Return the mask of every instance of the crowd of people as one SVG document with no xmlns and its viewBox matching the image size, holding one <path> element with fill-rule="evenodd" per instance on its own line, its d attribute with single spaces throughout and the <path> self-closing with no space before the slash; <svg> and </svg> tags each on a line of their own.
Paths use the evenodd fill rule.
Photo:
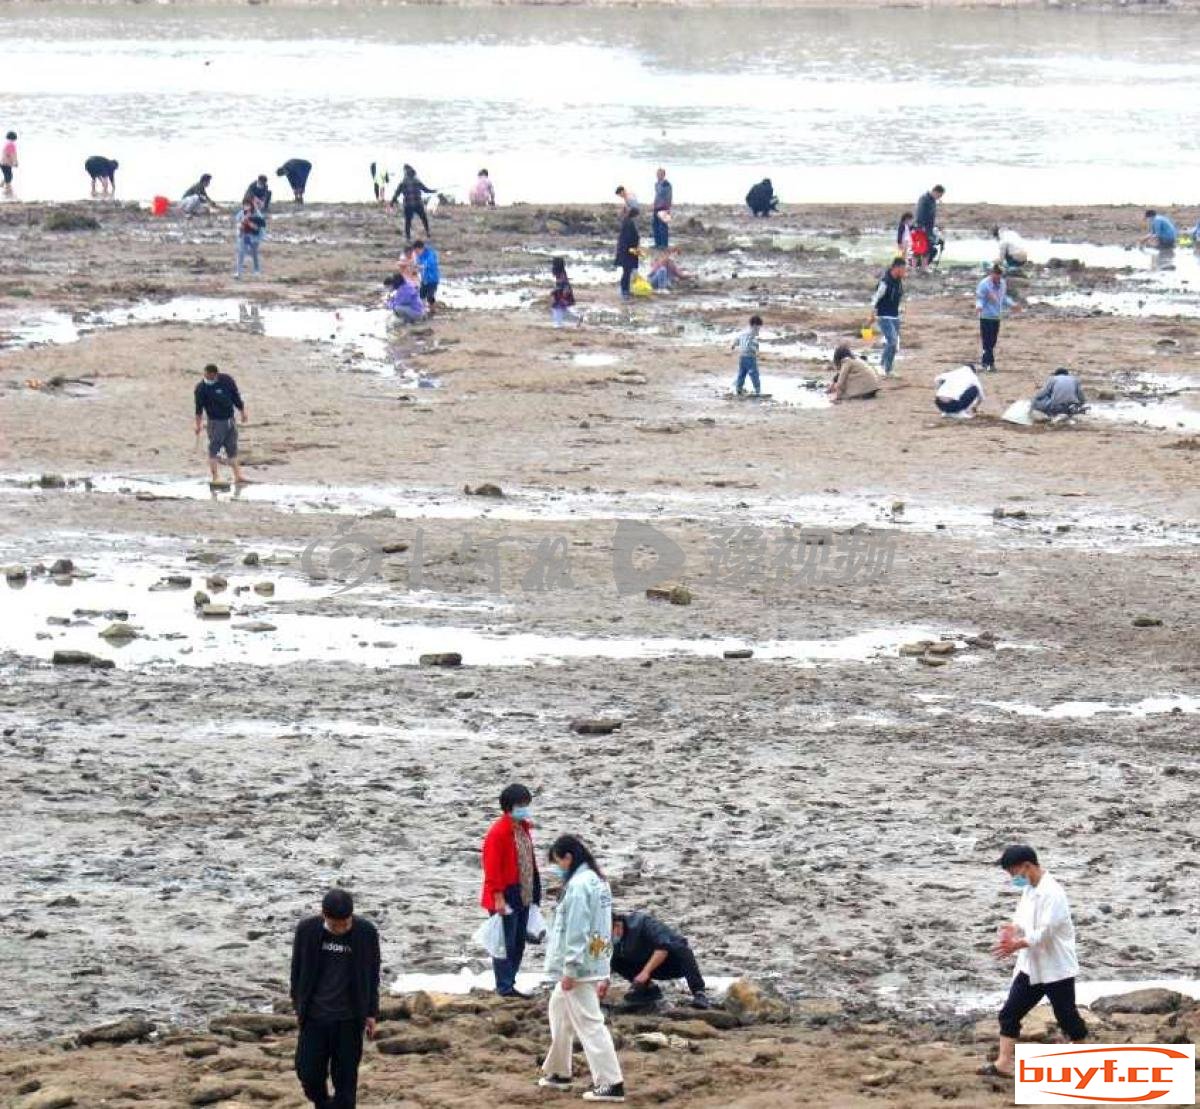
<svg viewBox="0 0 1200 1109">
<path fill-rule="evenodd" d="M 589 1072 L 581 1100 L 594 1103 L 623 1103 L 626 1099 L 625 1079 L 605 1012 L 651 1013 L 668 1002 L 662 986 L 682 981 L 696 1010 L 712 1005 L 698 959 L 686 937 L 646 910 L 617 908 L 603 868 L 592 848 L 576 833 L 556 836 L 545 855 L 546 884 L 534 839 L 536 824 L 531 789 L 515 782 L 499 793 L 499 812 L 482 839 L 480 905 L 502 936 L 492 958 L 495 993 L 518 1004 L 532 1000 L 534 993 L 517 987 L 529 943 L 545 943 L 538 989 L 549 988 L 547 1044 L 535 1083 L 540 1088 L 567 1092 L 576 1088 L 573 1070 L 575 1043 L 581 1047 Z M 291 965 L 291 999 L 300 1025 L 294 1065 L 305 1096 L 319 1109 L 353 1107 L 364 1040 L 376 1036 L 380 989 L 380 937 L 373 923 L 355 913 L 352 894 L 335 887 L 324 894 L 319 914 L 302 920 L 295 929 Z M 998 1052 L 994 1061 L 979 1068 L 980 1075 L 1011 1077 L 1022 1020 L 1043 997 L 1048 998 L 1063 1034 L 1073 1042 L 1085 1041 L 1089 1032 L 1075 1001 L 1075 980 L 1079 970 L 1072 917 L 1066 893 L 1027 843 L 1007 847 L 996 862 L 1021 896 L 1011 919 L 999 927 L 992 955 L 1015 961 L 1008 995 L 998 1015 Z M 542 902 L 552 890 L 557 898 L 548 929 L 543 929 Z M 614 976 L 628 983 L 619 1000 L 611 988 Z"/>
</svg>

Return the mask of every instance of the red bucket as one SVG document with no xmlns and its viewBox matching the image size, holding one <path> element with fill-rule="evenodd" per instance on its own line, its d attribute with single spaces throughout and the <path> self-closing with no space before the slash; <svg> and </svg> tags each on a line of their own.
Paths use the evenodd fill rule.
<svg viewBox="0 0 1200 1109">
<path fill-rule="evenodd" d="M 153 215 L 160 217 L 167 215 L 170 205 L 170 199 L 164 196 L 155 196 L 152 201 L 151 210 Z"/>
</svg>

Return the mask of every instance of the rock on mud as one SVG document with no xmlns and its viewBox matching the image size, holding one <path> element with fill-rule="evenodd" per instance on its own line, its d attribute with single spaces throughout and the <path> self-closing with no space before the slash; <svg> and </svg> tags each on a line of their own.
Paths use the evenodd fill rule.
<svg viewBox="0 0 1200 1109">
<path fill-rule="evenodd" d="M 419 657 L 419 665 L 424 666 L 453 667 L 460 667 L 463 661 L 461 653 L 455 652 L 441 652 L 424 654 Z"/>
<path fill-rule="evenodd" d="M 117 1022 L 106 1024 L 82 1031 L 77 1036 L 78 1043 L 84 1046 L 95 1044 L 120 1044 L 143 1039 L 150 1035 L 155 1029 L 154 1024 L 142 1017 L 130 1017 Z"/>
<path fill-rule="evenodd" d="M 692 603 L 693 595 L 689 589 L 682 585 L 677 584 L 670 586 L 660 586 L 648 588 L 645 592 L 646 599 L 657 601 L 665 601 L 675 605 L 686 606 Z"/>
<path fill-rule="evenodd" d="M 748 648 L 734 649 L 723 651 L 723 658 L 732 660 L 747 659 L 752 658 L 754 653 L 752 649 Z"/>
<path fill-rule="evenodd" d="M 1163 619 L 1149 615 L 1139 615 L 1134 618 L 1132 622 L 1133 626 L 1139 628 L 1158 627 L 1163 625 Z"/>
<path fill-rule="evenodd" d="M 729 987 L 724 1006 L 745 1024 L 786 1020 L 789 1014 L 788 1006 L 781 998 L 768 991 L 765 986 L 743 978 L 736 981 Z"/>
<path fill-rule="evenodd" d="M 1120 1013 L 1125 1014 L 1163 1014 L 1175 1012 L 1181 1008 L 1185 998 L 1178 992 L 1162 988 L 1145 988 L 1123 994 L 1103 997 L 1096 1000 L 1091 1007 L 1096 1012 L 1104 1014 Z"/>
<path fill-rule="evenodd" d="M 473 489 L 468 485 L 464 485 L 464 494 L 471 496 L 498 498 L 502 498 L 504 495 L 501 487 L 493 483 L 484 483 L 477 486 Z"/>
<path fill-rule="evenodd" d="M 623 721 L 617 719 L 603 718 L 578 718 L 570 722 L 570 730 L 580 735 L 608 735 L 620 729 Z"/>
<path fill-rule="evenodd" d="M 114 622 L 98 633 L 103 638 L 111 642 L 125 642 L 139 637 L 138 631 L 130 624 L 123 622 Z"/>
<path fill-rule="evenodd" d="M 242 1093 L 245 1087 L 242 1083 L 226 1081 L 219 1081 L 205 1084 L 197 1088 L 188 1098 L 188 1104 L 194 1106 L 201 1106 L 215 1104 L 219 1102 L 235 1099 Z"/>
<path fill-rule="evenodd" d="M 294 1015 L 277 1013 L 233 1013 L 212 1018 L 209 1023 L 210 1031 L 217 1033 L 227 1032 L 235 1029 L 252 1033 L 257 1036 L 277 1034 L 294 1031 L 297 1027 L 297 1020 Z"/>
<path fill-rule="evenodd" d="M 416 1036 L 402 1034 L 378 1041 L 379 1053 L 394 1055 L 419 1055 L 444 1053 L 450 1050 L 451 1045 L 448 1039 L 436 1036 Z"/>
<path fill-rule="evenodd" d="M 54 666 L 87 666 L 98 669 L 111 669 L 116 667 L 113 660 L 102 658 L 85 651 L 64 649 L 54 651 L 51 661 Z"/>
<path fill-rule="evenodd" d="M 61 475 L 55 474 L 42 474 L 39 478 L 37 483 L 40 488 L 47 489 L 62 489 L 66 488 L 66 481 Z"/>
<path fill-rule="evenodd" d="M 200 610 L 200 615 L 206 619 L 226 619 L 230 617 L 232 613 L 231 606 L 226 604 L 207 603 L 202 606 Z"/>
</svg>

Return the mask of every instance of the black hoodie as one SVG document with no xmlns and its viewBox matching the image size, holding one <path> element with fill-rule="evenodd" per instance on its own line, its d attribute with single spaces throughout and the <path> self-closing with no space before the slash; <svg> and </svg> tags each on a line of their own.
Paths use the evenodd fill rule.
<svg viewBox="0 0 1200 1109">
<path fill-rule="evenodd" d="M 363 1020 L 379 1016 L 380 950 L 378 933 L 371 921 L 355 916 L 350 931 L 342 937 L 335 937 L 325 930 L 323 917 L 318 915 L 304 919 L 297 927 L 294 938 L 291 971 L 291 997 L 299 1022 L 303 1022 L 317 988 L 323 940 L 337 938 L 351 945 L 350 997 L 355 1019 Z"/>
</svg>

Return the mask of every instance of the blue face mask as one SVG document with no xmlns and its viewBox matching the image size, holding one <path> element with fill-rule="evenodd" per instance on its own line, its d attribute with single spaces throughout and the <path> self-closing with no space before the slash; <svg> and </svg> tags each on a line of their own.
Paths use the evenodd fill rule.
<svg viewBox="0 0 1200 1109">
<path fill-rule="evenodd" d="M 550 873 L 561 881 L 565 881 L 567 878 L 567 870 L 559 864 L 553 862 L 549 864 L 549 869 Z"/>
<path fill-rule="evenodd" d="M 527 805 L 516 806 L 511 810 L 511 814 L 514 819 L 520 821 L 526 821 L 530 819 L 531 813 L 531 808 Z"/>
<path fill-rule="evenodd" d="M 1021 889 L 1027 888 L 1030 884 L 1029 880 L 1026 876 L 1013 876 L 1011 880 L 1013 886 L 1016 888 Z"/>
</svg>

